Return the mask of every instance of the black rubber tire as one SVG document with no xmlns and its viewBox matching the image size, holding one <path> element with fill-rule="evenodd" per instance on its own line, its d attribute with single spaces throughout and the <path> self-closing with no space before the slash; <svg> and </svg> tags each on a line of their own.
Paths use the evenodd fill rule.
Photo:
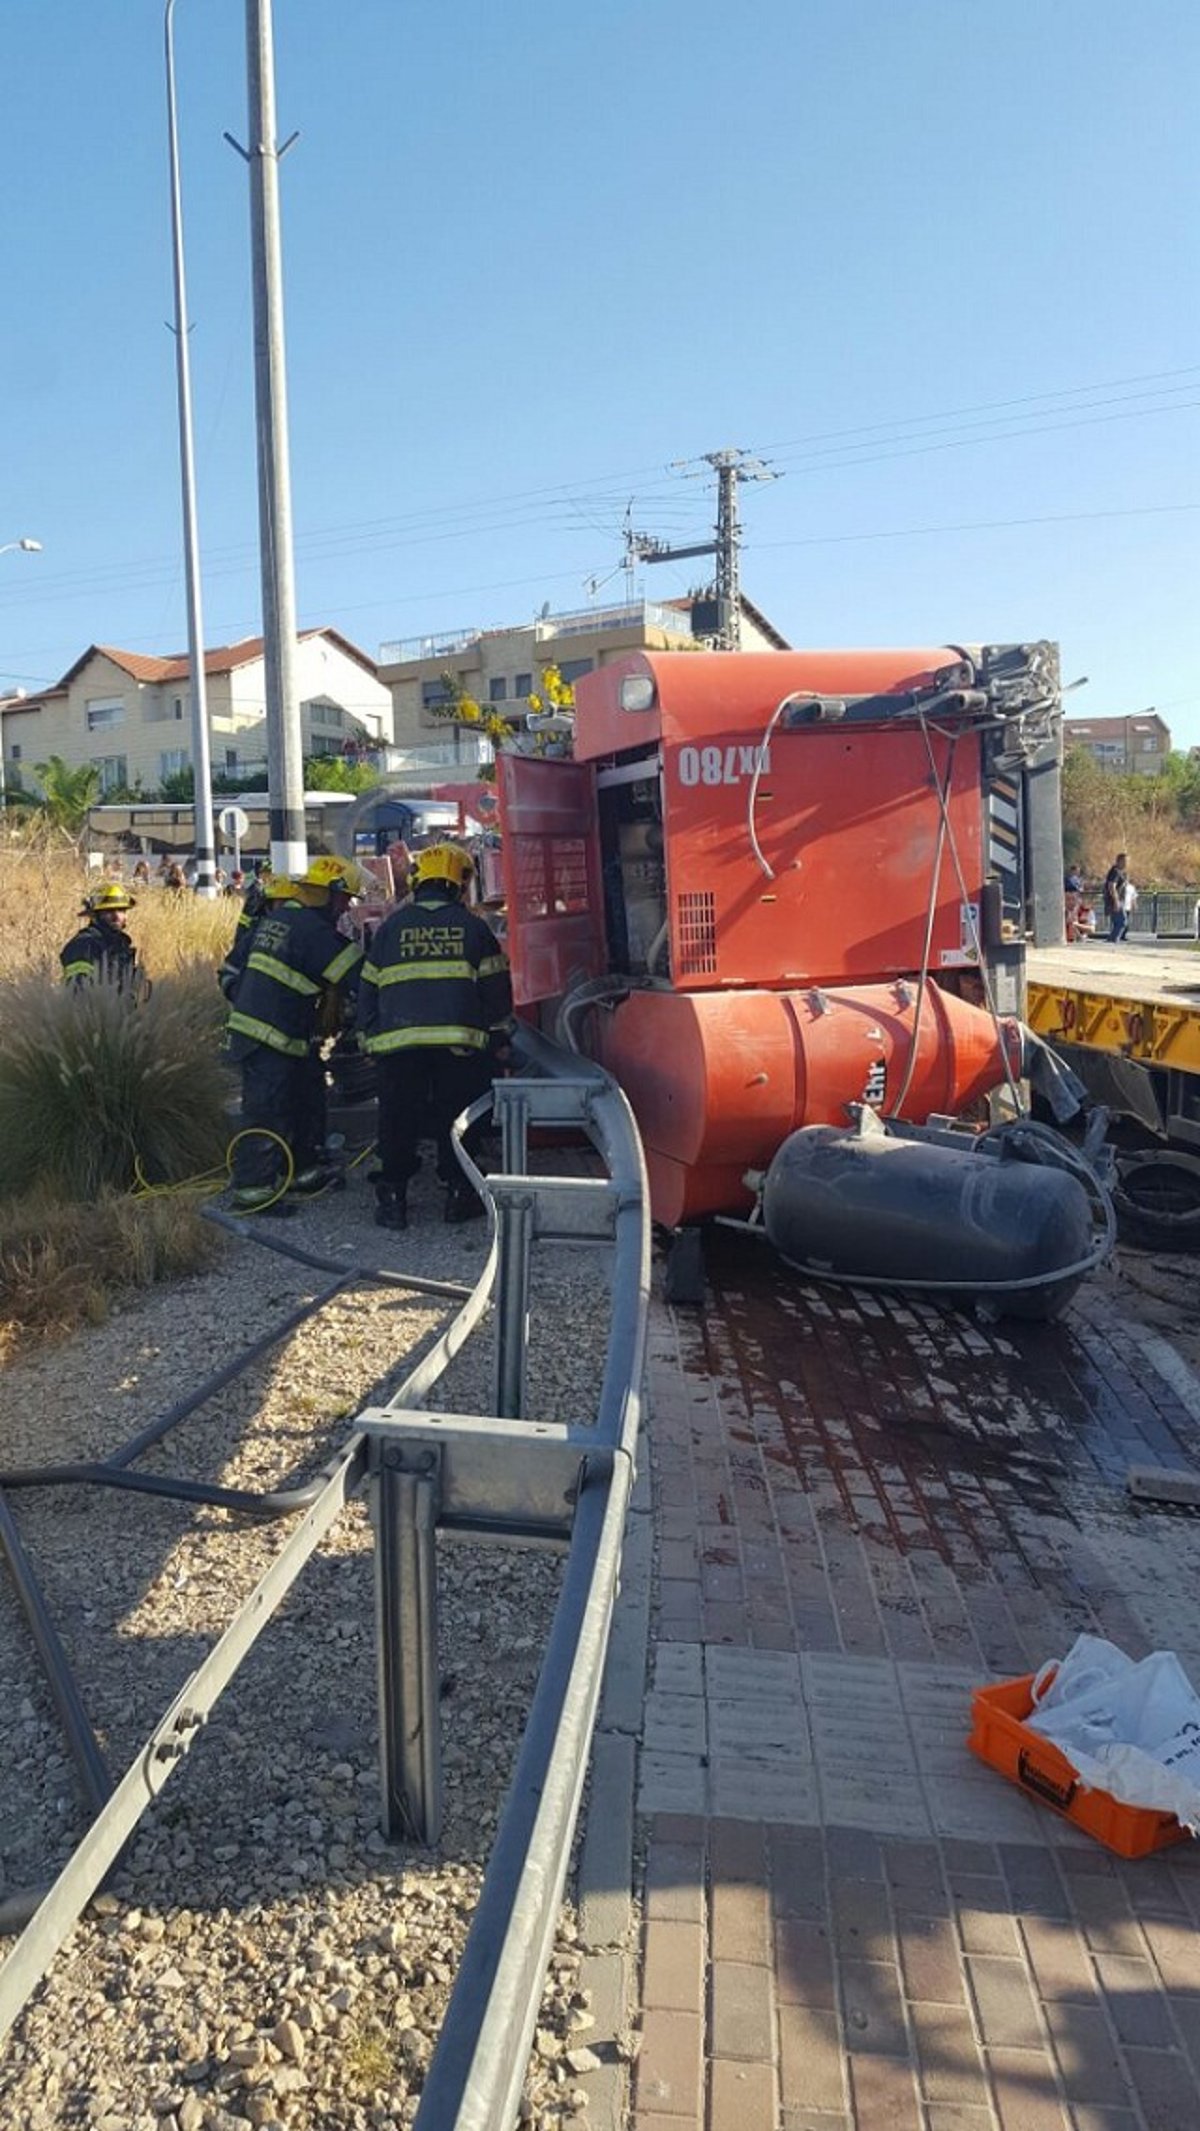
<svg viewBox="0 0 1200 2131">
<path fill-rule="evenodd" d="M 1118 1180 L 1112 1196 L 1121 1240 L 1146 1248 L 1185 1253 L 1200 1251 L 1200 1159 L 1166 1148 L 1119 1161 Z"/>
</svg>

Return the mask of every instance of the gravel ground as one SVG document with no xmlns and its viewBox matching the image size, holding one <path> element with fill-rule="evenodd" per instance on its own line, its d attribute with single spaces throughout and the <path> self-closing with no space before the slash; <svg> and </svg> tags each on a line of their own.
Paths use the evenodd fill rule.
<svg viewBox="0 0 1200 2131">
<path fill-rule="evenodd" d="M 559 1586 L 560 1562 L 540 1553 L 454 1545 L 440 1549 L 447 1831 L 437 1854 L 387 1846 L 378 1831 L 371 1541 L 364 1505 L 345 1512 L 210 1719 L 205 1736 L 142 1822 L 112 1884 L 78 1928 L 9 2044 L 0 2071 L 0 2118 L 13 2131 L 86 2123 L 108 2131 L 239 2131 L 242 2126 L 370 2127 L 411 2122 L 481 1880 Z M 116 1773 L 277 1552 L 289 1529 L 95 1490 L 64 1489 L 10 1497 L 112 1769 Z M 0 1383 L 0 1458 L 6 1464 L 105 1455 L 325 1281 L 276 1254 L 232 1241 L 214 1272 L 135 1301 L 112 1321 L 9 1367 Z M 389 1396 L 454 1306 L 367 1286 L 346 1292 L 147 1456 L 145 1468 L 258 1488 L 309 1478 L 346 1437 L 355 1411 Z M 53 1876 L 78 1838 L 83 1820 L 53 1711 L 7 1578 L 0 1583 L 0 1897 Z M 581 1251 L 537 1270 L 530 1375 L 531 1418 L 590 1418 L 605 1351 L 607 1283 L 602 1255 Z M 317 1202 L 276 1232 L 339 1258 L 471 1282 L 483 1258 L 483 1227 L 444 1228 L 436 1188 L 423 1177 L 413 1191 L 414 1228 L 399 1237 L 376 1230 L 363 1183 Z M 584 2121 L 576 2078 L 591 2065 L 572 1917 L 563 1917 L 525 2093 L 526 2120 L 543 2131 Z M 491 1342 L 486 1324 L 444 1377 L 438 1400 L 449 1410 L 486 1411 L 491 1403 Z"/>
</svg>

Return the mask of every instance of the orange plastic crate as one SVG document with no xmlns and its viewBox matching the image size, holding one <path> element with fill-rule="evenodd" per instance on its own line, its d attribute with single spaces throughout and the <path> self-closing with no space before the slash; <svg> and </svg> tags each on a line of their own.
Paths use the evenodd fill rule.
<svg viewBox="0 0 1200 2131">
<path fill-rule="evenodd" d="M 1138 1858 L 1186 1838 L 1189 1832 L 1175 1816 L 1122 1803 L 1103 1790 L 1084 1787 L 1070 1761 L 1057 1747 L 1023 1721 L 1032 1713 L 1034 1673 L 974 1691 L 972 1699 L 972 1729 L 967 1743 L 974 1753 L 1033 1797 L 1068 1818 L 1109 1849 L 1126 1858 Z"/>
</svg>

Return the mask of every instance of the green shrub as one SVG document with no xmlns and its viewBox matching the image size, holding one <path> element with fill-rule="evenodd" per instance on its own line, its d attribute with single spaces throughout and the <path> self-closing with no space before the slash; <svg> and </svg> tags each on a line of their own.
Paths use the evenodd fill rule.
<svg viewBox="0 0 1200 2131">
<path fill-rule="evenodd" d="M 147 1002 L 135 1007 L 109 985 L 98 984 L 79 992 L 36 978 L 6 987 L 0 1020 L 0 1200 L 42 1188 L 68 1201 L 93 1201 L 103 1190 L 126 1191 L 136 1182 L 136 1163 L 149 1182 L 181 1182 L 211 1169 L 221 1160 L 231 1130 L 227 1113 L 231 1085 L 218 1048 L 223 1004 L 209 971 L 161 979 Z"/>
</svg>

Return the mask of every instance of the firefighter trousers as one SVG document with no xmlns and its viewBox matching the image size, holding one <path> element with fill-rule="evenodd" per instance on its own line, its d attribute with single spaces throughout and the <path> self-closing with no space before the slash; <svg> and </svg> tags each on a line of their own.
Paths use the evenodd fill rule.
<svg viewBox="0 0 1200 2131">
<path fill-rule="evenodd" d="M 450 1131 L 457 1114 L 492 1088 L 492 1063 L 486 1051 L 456 1053 L 445 1048 L 429 1047 L 377 1055 L 379 1103 L 378 1152 L 383 1183 L 402 1188 L 419 1168 L 418 1144 L 425 1135 L 435 1138 L 438 1176 L 448 1183 L 466 1182 L 453 1151 Z M 486 1118 L 468 1129 L 464 1142 L 467 1152 L 473 1155 L 486 1129 Z"/>
<path fill-rule="evenodd" d="M 295 1057 L 255 1043 L 240 1060 L 242 1086 L 241 1128 L 256 1135 L 239 1141 L 234 1153 L 234 1186 L 243 1189 L 277 1182 L 285 1167 L 281 1148 L 273 1140 L 259 1135 L 270 1132 L 285 1140 L 298 1173 L 315 1162 L 319 1132 L 323 1131 L 324 1074 L 318 1058 L 315 1062 L 321 1073 L 319 1099 L 312 1053 Z"/>
</svg>

